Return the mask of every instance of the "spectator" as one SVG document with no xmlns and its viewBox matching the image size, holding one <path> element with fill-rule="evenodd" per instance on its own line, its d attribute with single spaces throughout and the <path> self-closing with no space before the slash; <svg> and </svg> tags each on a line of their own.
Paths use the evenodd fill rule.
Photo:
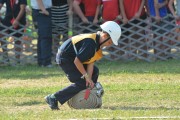
<svg viewBox="0 0 180 120">
<path fill-rule="evenodd" d="M 149 10 L 149 15 L 153 18 L 155 18 L 151 21 L 153 22 L 158 26 L 159 26 L 158 28 L 155 26 L 152 27 L 152 29 L 154 33 L 154 50 L 155 58 L 158 59 L 165 60 L 165 58 L 168 58 L 170 53 L 170 47 L 168 46 L 170 43 L 170 41 L 165 39 L 167 38 L 165 37 L 169 36 L 169 34 L 168 32 L 172 27 L 168 25 L 166 27 L 166 23 L 163 21 L 169 21 L 169 18 L 167 17 L 168 13 L 167 4 L 168 4 L 168 0 L 148 0 L 147 2 L 147 6 Z M 158 35 L 160 34 L 164 36 L 162 36 Z"/>
<path fill-rule="evenodd" d="M 57 50 L 59 46 L 59 41 L 60 43 L 59 39 L 61 38 L 61 35 L 63 35 L 63 40 L 64 38 L 63 42 L 66 38 L 67 40 L 68 31 L 67 27 L 69 26 L 67 26 L 68 20 L 68 15 L 72 15 L 72 6 L 73 0 L 52 0 L 52 7 L 51 11 L 52 15 L 52 29 L 54 37 L 53 38 L 53 44 L 54 42 L 53 47 L 54 49 L 57 53 Z"/>
<path fill-rule="evenodd" d="M 75 11 L 81 19 L 82 21 L 82 22 L 86 23 L 93 22 L 95 25 L 98 21 L 98 17 L 100 8 L 100 1 L 98 0 L 74 0 L 73 5 Z M 81 2 L 84 4 L 85 14 L 84 14 L 79 5 L 80 5 Z"/>
<path fill-rule="evenodd" d="M 105 0 L 101 0 L 102 9 L 101 10 L 102 16 L 102 20 L 103 22 L 110 21 L 114 21 L 118 23 L 119 25 L 120 21 L 118 18 L 121 18 L 119 5 L 119 1 L 117 0 L 108 0 L 110 1 Z M 107 48 L 109 52 L 110 51 L 113 52 L 117 50 L 113 47 L 115 46 L 111 46 Z M 116 56 L 112 54 L 111 53 L 110 58 L 115 59 L 116 57 Z M 118 55 L 121 54 L 121 49 L 119 53 L 118 51 Z M 118 47 L 121 48 L 121 44 L 119 44 Z"/>
<path fill-rule="evenodd" d="M 135 27 L 130 24 L 129 25 L 129 21 L 134 24 L 138 24 L 143 28 L 146 27 L 146 24 L 139 24 L 141 22 L 137 19 L 141 19 L 145 20 L 147 17 L 147 15 L 145 11 L 145 0 L 119 0 L 120 4 L 121 14 L 123 18 L 122 21 L 125 25 L 123 26 L 127 28 L 132 28 L 133 32 L 134 31 L 139 31 L 138 33 L 139 34 L 132 35 L 131 40 L 128 39 L 128 38 L 123 42 L 126 43 L 127 55 L 128 58 L 133 59 L 137 57 L 138 58 L 140 57 L 136 55 L 138 54 L 140 55 L 144 58 L 148 57 L 147 56 L 147 52 L 146 39 L 140 39 L 145 32 L 143 29 L 140 32 L 139 30 L 139 28 Z M 125 34 L 127 36 L 131 35 L 129 34 L 131 33 L 127 31 Z"/>
<path fill-rule="evenodd" d="M 37 27 L 38 31 L 38 35 L 37 50 L 37 55 L 38 65 L 42 67 L 52 67 L 51 59 L 52 55 L 52 32 L 51 15 L 51 10 L 52 4 L 51 0 L 31 0 L 32 13 L 33 21 L 36 29 Z"/>
<path fill-rule="evenodd" d="M 170 10 L 176 21 L 176 25 L 178 26 L 180 26 L 180 0 L 170 0 L 168 5 Z M 178 27 L 176 30 L 177 35 L 177 39 L 180 43 L 180 37 L 179 32 L 180 34 L 180 28 Z M 174 10 L 174 5 L 173 7 L 174 3 L 173 5 L 174 1 L 176 1 L 176 8 L 175 6 L 176 10 Z"/>
<path fill-rule="evenodd" d="M 119 2 L 118 0 L 114 0 L 106 1 L 108 0 L 103 0 L 101 1 L 102 5 L 102 10 L 101 14 L 102 12 L 102 17 L 103 21 L 114 21 L 114 19 L 117 23 L 116 18 L 120 15 L 120 11 Z M 119 24 L 119 21 L 118 22 Z"/>
<path fill-rule="evenodd" d="M 84 24 L 84 26 L 87 26 L 90 22 L 94 24 L 97 24 L 98 23 L 98 19 L 100 8 L 100 0 L 74 0 L 73 5 L 74 10 L 75 12 L 81 19 Z M 84 9 L 84 14 L 80 6 L 81 3 L 83 3 Z M 88 30 L 85 30 L 82 32 L 87 33 L 92 32 Z M 94 26 L 93 25 L 92 30 L 94 30 L 97 28 Z"/>
<path fill-rule="evenodd" d="M 1 27 L 0 26 L 0 31 L 4 30 L 2 29 L 7 29 L 6 32 L 6 33 L 0 35 L 0 41 L 2 46 L 5 46 L 1 49 L 3 49 L 4 55 L 3 53 L 4 62 L 9 62 L 8 53 L 7 42 L 1 38 L 6 34 L 12 34 L 12 35 L 14 39 L 15 57 L 17 59 L 15 59 L 17 63 L 20 63 L 20 56 L 22 49 L 22 44 L 21 40 L 17 39 L 20 38 L 23 34 L 15 31 L 19 30 L 21 32 L 23 32 L 23 30 L 20 30 L 23 26 L 21 26 L 26 24 L 26 12 L 25 10 L 27 2 L 26 0 L 17 0 L 19 1 L 11 0 L 0 0 L 0 10 L 5 2 L 6 6 L 6 12 L 5 17 L 1 20 L 0 21 L 2 24 L 8 27 L 9 27 L 9 29 Z"/>
</svg>

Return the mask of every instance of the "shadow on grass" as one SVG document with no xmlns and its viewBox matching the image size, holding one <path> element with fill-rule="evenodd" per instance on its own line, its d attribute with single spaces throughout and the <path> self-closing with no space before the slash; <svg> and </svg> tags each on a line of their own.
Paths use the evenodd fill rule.
<svg viewBox="0 0 180 120">
<path fill-rule="evenodd" d="M 153 62 L 137 61 L 133 61 L 129 62 L 125 61 L 115 61 L 111 62 L 104 60 L 103 60 L 96 65 L 100 66 L 101 74 L 105 74 L 118 73 L 122 73 L 139 74 L 147 73 L 154 74 L 168 73 L 175 74 L 180 73 L 180 67 L 176 67 L 179 66 L 180 66 L 180 64 L 179 60 L 175 60 L 159 61 Z"/>
<path fill-rule="evenodd" d="M 132 107 L 130 106 L 126 107 L 128 106 L 124 107 L 120 107 L 116 106 L 106 107 L 106 106 L 101 109 L 104 109 L 117 110 L 159 110 L 157 109 L 166 110 L 180 110 L 180 108 L 170 107 L 170 108 L 162 106 L 158 107 Z"/>
<path fill-rule="evenodd" d="M 9 66 L 4 66 L 6 67 L 1 67 L 0 70 L 0 78 L 5 79 L 18 79 L 22 80 L 31 79 L 36 79 L 52 77 L 60 76 L 64 75 L 61 70 L 57 67 L 49 68 L 41 68 L 37 66 L 19 66 L 15 67 Z"/>
<path fill-rule="evenodd" d="M 5 79 L 19 79 L 23 80 L 32 79 L 39 79 L 46 78 L 50 77 L 61 76 L 61 74 L 56 74 L 50 73 L 48 74 L 26 74 L 24 75 L 20 74 L 22 75 L 16 74 L 7 74 L 0 77 L 0 78 Z"/>
<path fill-rule="evenodd" d="M 15 102 L 17 103 L 13 103 L 17 106 L 30 106 L 34 105 L 43 104 L 43 102 L 35 101 L 28 101 L 30 102 L 25 102 L 19 103 Z"/>
</svg>

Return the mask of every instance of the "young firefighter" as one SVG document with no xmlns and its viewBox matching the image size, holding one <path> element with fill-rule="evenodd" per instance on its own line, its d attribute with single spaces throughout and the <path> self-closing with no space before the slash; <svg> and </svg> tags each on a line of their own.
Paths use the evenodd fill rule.
<svg viewBox="0 0 180 120">
<path fill-rule="evenodd" d="M 94 64 L 95 61 L 101 59 L 103 55 L 102 56 L 102 51 L 101 49 L 106 46 L 109 46 L 113 44 L 118 45 L 118 41 L 121 35 L 121 29 L 119 25 L 115 22 L 111 21 L 107 21 L 101 25 L 100 26 L 102 30 L 101 33 L 99 30 L 97 33 L 81 34 L 73 37 L 65 41 L 58 50 L 56 58 L 56 61 L 65 73 L 69 80 L 69 81 L 73 83 L 69 86 L 61 90 L 56 92 L 55 94 L 51 94 L 45 97 L 46 102 L 48 103 L 50 108 L 53 110 L 58 110 L 58 101 L 59 101 L 61 105 L 68 101 L 71 98 L 79 92 L 83 90 L 88 86 L 92 88 L 94 87 L 94 85 L 97 81 L 99 74 L 99 70 Z"/>
</svg>

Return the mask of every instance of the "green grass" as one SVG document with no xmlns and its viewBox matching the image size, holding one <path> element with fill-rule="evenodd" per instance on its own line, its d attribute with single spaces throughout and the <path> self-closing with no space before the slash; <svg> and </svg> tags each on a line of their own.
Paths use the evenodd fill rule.
<svg viewBox="0 0 180 120">
<path fill-rule="evenodd" d="M 34 120 L 69 119 L 104 119 L 132 119 L 137 117 L 141 118 L 154 119 L 160 119 L 164 118 L 171 119 L 180 119 L 180 61 L 178 60 L 161 61 L 152 63 L 142 62 L 143 61 L 135 62 L 124 62 L 120 61 L 116 62 L 110 62 L 103 60 L 96 64 L 100 70 L 99 82 L 103 85 L 105 92 L 103 99 L 103 103 L 102 107 L 98 109 L 84 110 L 77 110 L 69 108 L 67 104 L 60 106 L 61 111 L 51 111 L 47 105 L 44 100 L 44 96 L 57 91 L 70 84 L 70 83 L 66 78 L 62 70 L 57 67 L 49 68 L 40 68 L 35 65 L 21 66 L 12 67 L 10 66 L 0 66 L 0 120 Z"/>
</svg>

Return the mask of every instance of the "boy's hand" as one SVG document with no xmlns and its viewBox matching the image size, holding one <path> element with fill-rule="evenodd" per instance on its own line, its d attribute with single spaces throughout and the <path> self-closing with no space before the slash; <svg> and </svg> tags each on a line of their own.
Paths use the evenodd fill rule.
<svg viewBox="0 0 180 120">
<path fill-rule="evenodd" d="M 93 83 L 92 79 L 89 79 L 91 78 L 87 75 L 86 77 L 85 75 L 86 84 L 87 88 L 88 86 L 92 89 L 94 86 L 94 81 Z"/>
<path fill-rule="evenodd" d="M 161 17 L 160 16 L 156 16 L 155 18 L 156 22 L 160 22 L 161 21 Z"/>
<path fill-rule="evenodd" d="M 39 12 L 45 15 L 49 16 L 49 13 L 46 9 Z"/>
</svg>

